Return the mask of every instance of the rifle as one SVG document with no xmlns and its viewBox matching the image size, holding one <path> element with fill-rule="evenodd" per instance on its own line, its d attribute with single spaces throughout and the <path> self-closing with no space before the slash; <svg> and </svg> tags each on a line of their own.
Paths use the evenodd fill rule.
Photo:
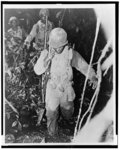
<svg viewBox="0 0 120 150">
<path fill-rule="evenodd" d="M 45 87 L 44 85 L 45 83 L 44 84 L 46 76 L 46 71 L 42 76 L 42 102 L 45 103 Z M 45 32 L 45 38 L 44 49 L 48 48 L 47 47 L 47 29 L 48 17 L 46 15 L 46 19 Z"/>
<path fill-rule="evenodd" d="M 42 104 L 46 104 L 45 103 L 45 98 L 46 88 L 46 84 L 47 70 L 42 76 Z M 40 125 L 42 119 L 45 111 L 45 107 L 43 107 L 39 109 L 37 113 L 38 114 L 38 118 L 37 125 Z M 45 32 L 45 38 L 44 49 L 48 48 L 47 47 L 47 28 L 48 18 L 46 15 L 46 19 Z M 44 105 L 44 106 L 45 106 L 46 105 Z"/>
</svg>

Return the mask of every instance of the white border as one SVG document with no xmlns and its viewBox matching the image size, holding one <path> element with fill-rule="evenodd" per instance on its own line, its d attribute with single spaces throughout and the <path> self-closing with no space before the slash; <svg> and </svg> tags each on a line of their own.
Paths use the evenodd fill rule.
<svg viewBox="0 0 120 150">
<path fill-rule="evenodd" d="M 52 9 L 56 8 L 54 9 L 58 8 L 60 9 L 63 8 L 98 8 L 102 7 L 101 8 L 109 5 L 110 6 L 114 4 L 33 4 L 35 5 L 31 4 L 18 4 L 20 5 L 13 4 L 9 4 L 11 5 L 4 4 L 3 7 L 3 11 L 5 10 L 4 9 L 12 8 L 17 9 L 17 8 L 22 9 L 31 9 L 36 8 L 34 9 L 47 8 L 54 8 Z M 23 143 L 12 143 L 10 144 L 9 145 L 28 145 L 28 144 L 31 145 L 62 145 L 60 144 L 65 145 L 81 145 L 77 143 L 78 144 L 74 143 L 53 143 L 55 144 L 51 143 L 44 143 L 46 144 L 40 143 L 41 144 L 33 143 L 27 143 L 29 144 Z M 88 144 L 91 145 L 107 145 L 105 144 L 99 144 L 101 143 L 97 144 L 93 143 L 94 144 Z M 114 67 L 114 82 L 115 80 L 115 72 L 116 68 Z M 5 31 L 4 26 L 5 28 L 4 24 L 3 25 L 3 31 Z M 3 55 L 4 60 L 3 58 L 3 63 L 5 60 L 4 56 Z M 115 43 L 113 43 L 114 47 L 115 50 Z M 115 86 L 116 84 L 114 84 L 114 88 L 116 88 L 116 86 Z M 115 67 L 115 59 L 114 61 L 114 65 Z M 4 17 L 3 18 L 3 23 L 4 23 Z M 2 88 L 4 88 L 4 92 L 5 91 L 5 87 Z M 4 143 L 6 146 L 7 144 L 8 146 L 8 144 Z M 3 17 L 4 15 L 4 11 L 3 13 Z M 114 40 L 115 42 L 115 38 L 114 36 Z M 4 49 L 4 45 L 3 43 L 3 47 Z M 4 94 L 3 96 L 5 96 L 5 92 Z M 3 138 L 4 138 L 3 136 L 2 140 L 3 142 Z M 4 71 L 4 66 L 3 69 Z M 4 86 L 4 84 L 2 85 Z M 3 53 L 4 55 L 4 52 Z M 5 79 L 4 80 L 5 82 Z M 4 105 L 5 107 L 5 104 Z M 116 142 L 115 143 L 116 145 Z"/>
</svg>

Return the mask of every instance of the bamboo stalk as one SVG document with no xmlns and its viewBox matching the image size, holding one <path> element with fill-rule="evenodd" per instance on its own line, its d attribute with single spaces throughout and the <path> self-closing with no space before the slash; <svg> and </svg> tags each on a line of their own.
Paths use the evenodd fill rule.
<svg viewBox="0 0 120 150">
<path fill-rule="evenodd" d="M 90 62 L 89 64 L 87 73 L 86 78 L 84 84 L 82 95 L 80 106 L 78 117 L 75 129 L 74 134 L 75 137 L 77 134 L 77 129 L 79 125 L 79 121 L 81 116 L 82 106 L 85 93 L 85 89 L 86 89 L 87 82 L 89 75 L 90 70 L 93 59 L 95 48 L 96 43 L 98 35 L 100 23 L 99 17 L 97 20 L 96 30 L 95 37 L 92 49 L 92 52 Z"/>
</svg>

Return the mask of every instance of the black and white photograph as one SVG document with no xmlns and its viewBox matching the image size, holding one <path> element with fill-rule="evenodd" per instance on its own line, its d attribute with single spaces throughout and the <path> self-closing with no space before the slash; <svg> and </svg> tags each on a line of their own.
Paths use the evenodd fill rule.
<svg viewBox="0 0 120 150">
<path fill-rule="evenodd" d="M 1 122 L 2 132 L 2 143 L 3 147 L 18 146 L 50 146 L 54 145 L 59 146 L 77 147 L 82 146 L 100 146 L 117 147 L 118 143 L 118 84 L 117 77 L 118 49 L 117 45 L 118 41 L 117 36 L 117 28 L 118 3 L 80 3 L 45 3 L 35 2 L 17 3 L 17 1 L 14 3 L 2 3 L 1 31 L 1 64 L 1 74 L 2 92 L 1 96 L 2 112 Z"/>
</svg>

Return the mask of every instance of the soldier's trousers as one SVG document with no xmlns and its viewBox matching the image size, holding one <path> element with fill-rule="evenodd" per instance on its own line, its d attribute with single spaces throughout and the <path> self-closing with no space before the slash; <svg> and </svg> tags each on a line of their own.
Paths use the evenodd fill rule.
<svg viewBox="0 0 120 150">
<path fill-rule="evenodd" d="M 51 82 L 48 82 L 46 90 L 46 111 L 47 121 L 47 125 L 48 131 L 50 135 L 56 134 L 58 130 L 58 122 L 59 110 L 58 112 L 59 106 L 61 111 L 61 112 L 64 118 L 68 120 L 71 118 L 74 111 L 74 105 L 73 100 L 75 96 L 74 91 L 71 86 L 70 88 L 68 84 L 68 89 L 67 87 L 64 91 L 60 91 L 60 89 L 58 88 L 53 87 L 50 83 Z M 69 93 L 71 93 L 72 98 L 71 99 L 68 94 Z M 70 99 L 70 100 L 69 102 L 69 97 Z"/>
</svg>

